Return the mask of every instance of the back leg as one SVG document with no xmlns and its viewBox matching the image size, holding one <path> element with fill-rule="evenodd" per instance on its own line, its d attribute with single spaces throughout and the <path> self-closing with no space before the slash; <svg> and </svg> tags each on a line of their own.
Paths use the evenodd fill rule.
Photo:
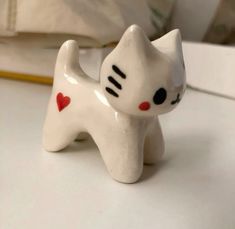
<svg viewBox="0 0 235 229">
<path fill-rule="evenodd" d="M 46 118 L 44 125 L 43 132 L 43 146 L 45 150 L 50 151 L 59 151 L 63 149 L 67 146 L 73 141 L 75 140 L 78 135 L 78 130 L 74 124 L 70 121 L 71 117 L 68 118 L 69 113 L 64 113 L 66 112 L 65 110 L 63 114 L 58 112 L 56 107 L 55 106 L 54 101 L 51 101 Z"/>
<path fill-rule="evenodd" d="M 144 150 L 144 163 L 147 164 L 154 164 L 161 159 L 162 156 L 164 152 L 164 141 L 160 125 L 158 118 L 156 118 L 153 122 L 151 126 L 150 126 L 145 139 Z"/>
<path fill-rule="evenodd" d="M 75 132 L 71 131 L 71 129 L 63 127 L 58 125 L 59 126 L 52 126 L 44 128 L 43 139 L 43 146 L 45 150 L 53 152 L 62 150 L 63 149 L 69 145 L 69 144 L 75 140 L 77 136 L 77 132 Z"/>
</svg>

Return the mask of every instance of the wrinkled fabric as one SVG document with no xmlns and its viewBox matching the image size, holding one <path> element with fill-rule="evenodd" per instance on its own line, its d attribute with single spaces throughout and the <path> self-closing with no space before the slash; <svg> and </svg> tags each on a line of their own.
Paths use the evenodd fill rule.
<svg viewBox="0 0 235 229">
<path fill-rule="evenodd" d="M 48 34 L 54 34 L 59 36 L 64 35 L 75 35 L 79 37 L 83 40 L 89 40 L 88 45 L 92 43 L 99 46 L 105 45 L 119 40 L 126 28 L 132 24 L 137 24 L 141 26 L 149 37 L 154 37 L 161 34 L 168 20 L 175 0 L 163 1 L 165 0 L 94 0 L 48 0 L 44 1 L 38 0 L 1 0 L 0 7 L 0 36 L 16 36 L 23 33 Z"/>
</svg>

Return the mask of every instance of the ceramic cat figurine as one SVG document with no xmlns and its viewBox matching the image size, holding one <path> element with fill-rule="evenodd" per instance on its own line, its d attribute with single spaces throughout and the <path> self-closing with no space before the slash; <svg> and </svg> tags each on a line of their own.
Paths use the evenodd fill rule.
<svg viewBox="0 0 235 229">
<path fill-rule="evenodd" d="M 182 98 L 185 87 L 185 73 L 180 34 L 179 30 L 174 30 L 157 40 L 150 42 L 141 28 L 136 25 L 132 25 L 125 32 L 116 48 L 104 59 L 100 72 L 100 82 L 95 81 L 85 74 L 79 65 L 78 54 L 78 47 L 76 41 L 68 41 L 63 44 L 58 55 L 55 70 L 54 83 L 44 127 L 43 136 L 43 146 L 48 151 L 59 151 L 66 147 L 82 133 L 86 132 L 90 134 L 99 148 L 101 155 L 110 174 L 115 180 L 125 183 L 132 183 L 137 181 L 142 174 L 143 163 L 154 164 L 160 159 L 164 151 L 164 142 L 158 118 L 159 114 L 168 112 L 175 108 Z"/>
</svg>

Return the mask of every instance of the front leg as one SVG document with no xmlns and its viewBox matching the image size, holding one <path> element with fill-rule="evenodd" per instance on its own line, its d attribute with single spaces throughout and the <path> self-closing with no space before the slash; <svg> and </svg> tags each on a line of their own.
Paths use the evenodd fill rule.
<svg viewBox="0 0 235 229">
<path fill-rule="evenodd" d="M 97 129 L 91 134 L 99 148 L 101 155 L 112 178 L 120 182 L 127 183 L 133 183 L 137 181 L 142 174 L 143 166 L 143 151 L 145 132 L 146 128 L 139 124 L 130 122 L 128 125 L 123 125 L 123 123 L 119 123 L 118 126 L 107 125 L 100 127 L 102 130 L 97 131 Z"/>
<path fill-rule="evenodd" d="M 164 152 L 164 141 L 160 125 L 158 118 L 155 118 L 155 119 L 151 125 L 150 126 L 146 136 L 144 147 L 144 163 L 147 164 L 154 164 L 161 159 L 162 156 Z"/>
</svg>

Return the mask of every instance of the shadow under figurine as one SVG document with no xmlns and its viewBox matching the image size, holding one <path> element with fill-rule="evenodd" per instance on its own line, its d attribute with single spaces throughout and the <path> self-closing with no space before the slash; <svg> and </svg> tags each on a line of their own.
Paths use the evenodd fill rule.
<svg viewBox="0 0 235 229">
<path fill-rule="evenodd" d="M 78 47 L 76 42 L 71 40 L 64 43 L 59 52 L 56 63 L 53 87 L 43 131 L 43 146 L 48 151 L 60 151 L 77 138 L 80 133 L 88 132 L 99 148 L 101 155 L 110 174 L 115 180 L 125 183 L 135 183 L 142 174 L 143 164 L 154 164 L 160 159 L 164 151 L 164 142 L 158 118 L 159 114 L 168 112 L 175 108 L 181 99 L 185 89 L 185 72 L 180 33 L 179 30 L 174 30 L 151 43 L 141 28 L 136 25 L 132 25 L 125 32 L 117 46 L 104 60 L 100 72 L 100 82 L 95 81 L 84 73 L 80 66 L 78 58 Z"/>
</svg>

